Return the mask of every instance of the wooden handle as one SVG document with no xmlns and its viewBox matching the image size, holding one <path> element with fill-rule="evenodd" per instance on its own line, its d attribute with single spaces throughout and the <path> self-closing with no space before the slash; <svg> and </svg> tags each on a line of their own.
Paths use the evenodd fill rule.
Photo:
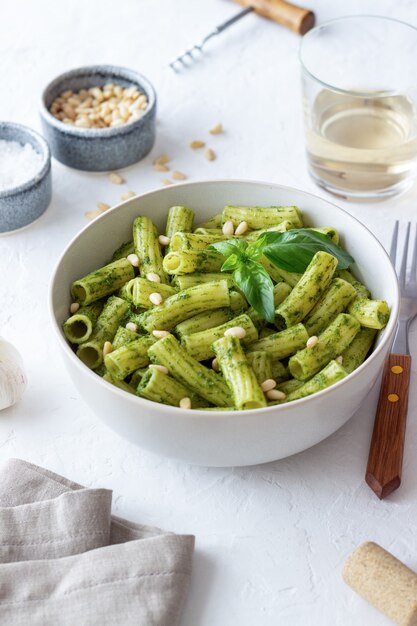
<svg viewBox="0 0 417 626">
<path fill-rule="evenodd" d="M 245 7 L 252 7 L 255 12 L 282 25 L 299 34 L 303 35 L 314 26 L 315 20 L 315 16 L 313 12 L 307 9 L 303 8 L 282 0 L 234 0 L 239 4 Z"/>
<path fill-rule="evenodd" d="M 392 354 L 388 357 L 384 370 L 379 399 L 371 442 L 365 479 L 367 483 L 380 499 L 384 498 L 400 486 L 404 446 L 411 364 L 411 356 Z"/>
</svg>

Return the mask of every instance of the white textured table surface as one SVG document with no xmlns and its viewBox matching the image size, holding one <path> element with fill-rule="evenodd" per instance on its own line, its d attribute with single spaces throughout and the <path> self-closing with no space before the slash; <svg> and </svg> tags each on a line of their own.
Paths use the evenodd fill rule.
<svg viewBox="0 0 417 626">
<path fill-rule="evenodd" d="M 212 43 L 200 64 L 176 77 L 167 67 L 167 60 L 214 25 L 232 14 L 238 7 L 226 1 L 150 0 L 92 1 L 70 0 L 64 4 L 50 1 L 5 0 L 0 21 L 0 117 L 40 128 L 36 107 L 43 85 L 60 72 L 84 64 L 108 62 L 139 69 L 153 82 L 159 95 L 158 136 L 152 156 L 123 172 L 127 182 L 123 189 L 110 183 L 105 175 L 81 173 L 53 163 L 54 198 L 48 212 L 29 229 L 0 239 L 0 333 L 21 350 L 30 382 L 22 402 L 0 414 L 0 457 L 17 456 L 45 466 L 84 484 L 113 488 L 115 512 L 146 524 L 197 535 L 195 569 L 183 620 L 183 626 L 274 625 L 347 626 L 353 624 L 372 626 L 388 624 L 386 619 L 347 588 L 341 580 L 341 567 L 348 553 L 363 540 L 376 540 L 417 571 L 417 476 L 416 369 L 414 365 L 402 489 L 380 503 L 362 481 L 377 397 L 376 388 L 358 413 L 332 437 L 300 455 L 263 466 L 241 469 L 206 469 L 175 462 L 142 451 L 107 430 L 82 401 L 64 369 L 47 316 L 47 292 L 50 273 L 65 244 L 85 225 L 84 211 L 95 209 L 97 200 L 114 204 L 128 188 L 139 193 L 157 187 L 164 176 L 151 170 L 152 158 L 166 151 L 173 159 L 173 165 L 193 179 L 235 177 L 268 180 L 294 186 L 323 196 L 307 176 L 304 153 L 296 36 L 252 15 Z M 363 221 L 387 246 L 394 220 L 416 218 L 417 185 L 396 200 L 374 205 L 339 204 Z M 377 13 L 395 16 L 417 25 L 417 5 L 411 0 L 387 1 L 353 0 L 345 7 L 330 0 L 310 0 L 319 21 L 347 13 Z M 187 148 L 193 138 L 206 139 L 219 155 L 212 163 Z M 228 132 L 213 138 L 206 131 L 219 120 Z M 417 349 L 417 331 L 413 331 L 412 346 Z"/>
</svg>

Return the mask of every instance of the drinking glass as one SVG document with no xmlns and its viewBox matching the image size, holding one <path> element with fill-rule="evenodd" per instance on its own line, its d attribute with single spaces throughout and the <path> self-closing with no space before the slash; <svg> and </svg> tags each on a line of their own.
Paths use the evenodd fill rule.
<svg viewBox="0 0 417 626">
<path fill-rule="evenodd" d="M 416 175 L 417 157 L 417 28 L 395 19 L 367 15 L 346 17 L 327 22 L 308 32 L 303 38 L 300 50 L 302 73 L 306 141 L 309 172 L 317 184 L 336 195 L 353 200 L 377 200 L 402 192 L 411 185 Z"/>
</svg>

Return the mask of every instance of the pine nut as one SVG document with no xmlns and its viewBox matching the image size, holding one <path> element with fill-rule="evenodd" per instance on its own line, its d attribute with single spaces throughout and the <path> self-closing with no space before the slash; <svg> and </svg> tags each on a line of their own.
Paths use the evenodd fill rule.
<svg viewBox="0 0 417 626">
<path fill-rule="evenodd" d="M 260 385 L 262 390 L 262 391 L 267 392 L 275 388 L 277 383 L 276 382 L 275 380 L 271 379 L 267 379 Z"/>
<path fill-rule="evenodd" d="M 340 355 L 335 359 L 339 364 L 342 364 L 343 362 L 343 357 L 344 356 Z"/>
<path fill-rule="evenodd" d="M 160 163 L 155 163 L 153 167 L 155 171 L 161 172 L 165 172 L 169 171 L 169 167 L 167 167 L 167 165 Z"/>
<path fill-rule="evenodd" d="M 173 171 L 171 175 L 172 179 L 177 180 L 184 180 L 188 177 L 185 174 L 179 171 Z"/>
<path fill-rule="evenodd" d="M 71 314 L 75 314 L 79 309 L 80 308 L 80 304 L 76 302 L 75 302 L 71 304 L 69 309 Z"/>
<path fill-rule="evenodd" d="M 211 365 L 213 370 L 215 371 L 219 371 L 220 369 L 219 363 L 217 358 L 214 358 Z"/>
<path fill-rule="evenodd" d="M 234 235 L 242 235 L 247 231 L 249 227 L 247 222 L 246 221 L 242 221 L 236 228 Z"/>
<path fill-rule="evenodd" d="M 110 181 L 111 182 L 115 184 L 122 184 L 125 182 L 122 176 L 119 174 L 115 172 L 111 172 L 108 177 Z"/>
<path fill-rule="evenodd" d="M 133 253 L 134 254 L 130 254 L 126 257 L 133 267 L 139 267 L 139 259 L 137 255 Z"/>
<path fill-rule="evenodd" d="M 190 148 L 195 149 L 199 149 L 204 147 L 206 143 L 200 140 L 193 140 L 190 144 Z"/>
<path fill-rule="evenodd" d="M 210 147 L 205 153 L 204 155 L 206 159 L 210 161 L 214 161 L 216 158 L 216 154 Z"/>
<path fill-rule="evenodd" d="M 172 181 L 168 179 L 162 179 L 160 184 L 162 185 L 160 186 L 168 186 L 172 184 Z"/>
<path fill-rule="evenodd" d="M 159 283 L 161 282 L 161 279 L 159 275 L 155 273 L 149 272 L 151 273 L 146 274 L 146 277 L 148 281 Z"/>
<path fill-rule="evenodd" d="M 309 349 L 313 348 L 318 342 L 318 337 L 316 336 L 312 336 L 307 340 L 306 345 L 306 347 Z"/>
<path fill-rule="evenodd" d="M 161 372 L 161 373 L 168 374 L 169 372 L 168 368 L 162 365 L 158 364 L 150 364 L 149 367 L 151 369 L 155 369 Z"/>
<path fill-rule="evenodd" d="M 240 326 L 236 326 L 228 329 L 224 332 L 224 336 L 233 336 L 242 339 L 246 336 L 246 332 L 244 328 Z"/>
<path fill-rule="evenodd" d="M 136 196 L 137 195 L 136 192 L 132 191 L 125 191 L 121 196 L 121 200 L 124 201 Z"/>
<path fill-rule="evenodd" d="M 156 158 L 153 163 L 154 165 L 158 163 L 163 165 L 167 164 L 170 160 L 169 156 L 165 154 L 162 154 L 162 155 Z"/>
<path fill-rule="evenodd" d="M 189 397 L 185 397 L 181 399 L 179 403 L 179 407 L 185 409 L 191 409 L 191 400 Z"/>
<path fill-rule="evenodd" d="M 214 127 L 209 130 L 210 134 L 215 135 L 220 134 L 223 132 L 223 128 L 221 123 L 217 123 Z"/>
<path fill-rule="evenodd" d="M 106 203 L 100 202 L 98 202 L 96 206 L 102 212 L 104 212 L 110 209 L 110 205 Z"/>
<path fill-rule="evenodd" d="M 104 344 L 103 349 L 103 356 L 105 356 L 110 353 L 112 352 L 113 348 L 112 344 L 110 341 L 106 341 Z"/>
<path fill-rule="evenodd" d="M 153 330 L 152 333 L 153 336 L 159 339 L 163 338 L 169 335 L 170 334 L 169 331 L 163 330 Z"/>
<path fill-rule="evenodd" d="M 87 219 L 92 220 L 102 214 L 102 212 L 98 210 L 99 211 L 88 211 L 84 214 Z"/>
<path fill-rule="evenodd" d="M 283 400 L 287 397 L 285 393 L 281 391 L 276 389 L 273 389 L 266 392 L 266 397 L 270 400 Z"/>
<path fill-rule="evenodd" d="M 131 322 L 128 322 L 125 327 L 126 329 L 131 331 L 133 332 L 137 332 L 138 328 L 138 327 L 135 323 Z"/>
<path fill-rule="evenodd" d="M 170 238 L 164 235 L 160 235 L 158 238 L 159 243 L 163 246 L 166 246 L 170 244 Z"/>
<path fill-rule="evenodd" d="M 233 236 L 234 232 L 234 226 L 232 221 L 230 220 L 229 220 L 225 222 L 222 228 L 222 231 L 225 236 Z"/>
<path fill-rule="evenodd" d="M 151 302 L 153 304 L 157 306 L 162 304 L 163 300 L 161 294 L 155 292 L 151 294 L 150 293 L 149 299 Z"/>
</svg>

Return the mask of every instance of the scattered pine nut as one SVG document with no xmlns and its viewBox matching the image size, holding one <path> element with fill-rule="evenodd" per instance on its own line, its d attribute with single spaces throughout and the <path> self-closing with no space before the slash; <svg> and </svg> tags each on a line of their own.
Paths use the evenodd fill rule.
<svg viewBox="0 0 417 626">
<path fill-rule="evenodd" d="M 233 236 L 234 232 L 234 226 L 232 221 L 230 220 L 229 220 L 225 222 L 222 228 L 222 231 L 224 235 L 229 236 Z"/>
<path fill-rule="evenodd" d="M 270 400 L 283 400 L 287 397 L 285 393 L 281 391 L 276 389 L 273 389 L 266 392 L 266 397 Z"/>
<path fill-rule="evenodd" d="M 104 212 L 110 209 L 110 205 L 106 203 L 102 202 L 98 202 L 96 206 L 102 212 Z"/>
<path fill-rule="evenodd" d="M 214 127 L 209 130 L 210 134 L 215 135 L 217 135 L 223 133 L 223 128 L 221 123 L 217 123 Z"/>
<path fill-rule="evenodd" d="M 190 144 L 190 148 L 195 149 L 199 149 L 204 147 L 206 143 L 200 140 L 193 140 Z"/>
<path fill-rule="evenodd" d="M 92 220 L 102 214 L 102 212 L 98 210 L 96 211 L 89 211 L 85 212 L 85 216 L 88 220 Z"/>
<path fill-rule="evenodd" d="M 224 336 L 233 336 L 242 339 L 246 336 L 246 332 L 244 328 L 240 326 L 236 326 L 228 329 L 224 332 Z"/>
<path fill-rule="evenodd" d="M 340 355 L 335 359 L 339 364 L 342 364 L 343 362 L 343 357 L 344 356 Z"/>
<path fill-rule="evenodd" d="M 163 330 L 153 330 L 152 333 L 153 336 L 159 339 L 163 338 L 169 335 L 170 334 L 169 331 Z"/>
<path fill-rule="evenodd" d="M 69 308 L 71 314 L 75 314 L 79 309 L 80 307 L 79 303 L 75 302 L 71 304 Z"/>
<path fill-rule="evenodd" d="M 151 369 L 155 369 L 161 372 L 161 373 L 168 374 L 169 372 L 168 368 L 162 365 L 158 364 L 150 364 L 149 367 Z"/>
<path fill-rule="evenodd" d="M 168 179 L 162 179 L 161 182 L 161 186 L 168 186 L 172 184 L 172 181 Z"/>
<path fill-rule="evenodd" d="M 113 348 L 112 344 L 110 341 L 106 341 L 104 344 L 103 349 L 103 356 L 105 356 L 110 353 L 112 352 Z"/>
<path fill-rule="evenodd" d="M 219 371 L 220 369 L 219 363 L 217 358 L 214 358 L 211 365 L 213 370 L 215 371 Z"/>
<path fill-rule="evenodd" d="M 271 379 L 267 379 L 260 385 L 263 392 L 264 391 L 265 393 L 275 388 L 277 383 L 276 382 L 275 380 Z"/>
<path fill-rule="evenodd" d="M 139 259 L 137 255 L 133 253 L 131 254 L 130 254 L 126 257 L 133 267 L 139 267 Z"/>
<path fill-rule="evenodd" d="M 153 162 L 154 166 L 156 164 L 166 165 L 170 160 L 169 156 L 165 154 L 162 154 L 162 155 L 156 158 Z"/>
<path fill-rule="evenodd" d="M 170 244 L 170 238 L 164 235 L 160 235 L 158 238 L 159 243 L 163 246 L 166 246 Z"/>
<path fill-rule="evenodd" d="M 212 161 L 214 161 L 216 158 L 216 154 L 210 147 L 204 154 L 207 160 Z"/>
<path fill-rule="evenodd" d="M 179 407 L 185 409 L 191 409 L 191 400 L 189 397 L 185 397 L 181 399 L 179 403 Z"/>
<path fill-rule="evenodd" d="M 110 181 L 111 182 L 115 184 L 122 184 L 125 182 L 122 176 L 119 174 L 115 172 L 113 172 L 109 174 L 108 177 Z"/>
<path fill-rule="evenodd" d="M 121 200 L 124 201 L 128 199 L 136 196 L 137 195 L 136 192 L 132 191 L 125 191 L 121 196 Z"/>
<path fill-rule="evenodd" d="M 179 171 L 173 171 L 171 175 L 172 179 L 177 180 L 184 180 L 188 177 L 185 174 Z"/>
<path fill-rule="evenodd" d="M 160 172 L 165 172 L 169 171 L 169 166 L 168 168 L 165 164 L 157 162 L 157 163 L 154 164 L 154 170 Z"/>
<path fill-rule="evenodd" d="M 247 232 L 247 231 L 249 227 L 247 222 L 245 221 L 243 221 L 239 223 L 240 224 L 236 227 L 234 235 L 242 235 Z"/>
<path fill-rule="evenodd" d="M 151 302 L 153 304 L 157 306 L 163 303 L 163 299 L 160 293 L 155 292 L 151 294 L 150 293 L 149 299 Z"/>
<path fill-rule="evenodd" d="M 318 337 L 316 336 L 312 336 L 307 340 L 306 345 L 306 347 L 309 348 L 309 349 L 314 347 L 318 342 Z"/>
<path fill-rule="evenodd" d="M 125 327 L 126 329 L 131 331 L 133 332 L 137 332 L 138 328 L 138 326 L 133 322 L 128 322 Z"/>
<path fill-rule="evenodd" d="M 159 283 L 161 282 L 161 279 L 159 275 L 155 273 L 149 272 L 151 273 L 146 274 L 146 277 L 148 281 Z"/>
</svg>

